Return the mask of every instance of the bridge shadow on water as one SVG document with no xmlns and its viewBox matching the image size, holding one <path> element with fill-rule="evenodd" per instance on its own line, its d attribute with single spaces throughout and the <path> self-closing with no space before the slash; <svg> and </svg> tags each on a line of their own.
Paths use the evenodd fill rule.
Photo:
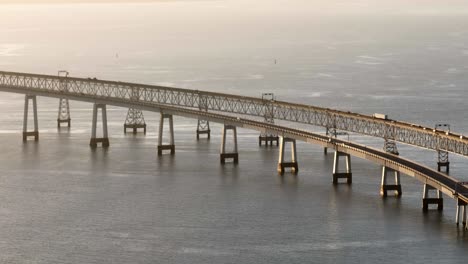
<svg viewBox="0 0 468 264">
<path fill-rule="evenodd" d="M 70 134 L 71 130 L 71 128 L 69 127 L 57 127 L 57 132 L 61 134 Z"/>
<path fill-rule="evenodd" d="M 22 160 L 23 163 L 28 165 L 28 167 L 34 167 L 39 165 L 40 164 L 39 160 L 40 154 L 40 150 L 41 146 L 40 142 L 33 141 L 29 141 L 27 142 L 23 142 L 21 152 L 22 152 L 23 162 Z"/>
<path fill-rule="evenodd" d="M 289 190 L 297 190 L 299 186 L 300 182 L 299 176 L 297 174 L 293 173 L 286 173 L 282 175 L 278 175 L 279 182 L 282 189 Z"/>
</svg>

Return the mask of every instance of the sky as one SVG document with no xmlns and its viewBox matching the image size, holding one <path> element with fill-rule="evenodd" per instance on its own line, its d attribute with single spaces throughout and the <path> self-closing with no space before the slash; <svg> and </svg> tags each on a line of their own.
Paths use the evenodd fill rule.
<svg viewBox="0 0 468 264">
<path fill-rule="evenodd" d="M 253 9 L 263 8 L 270 9 L 293 9 L 297 7 L 313 13 L 330 14 L 341 13 L 400 14 L 416 14 L 427 15 L 450 14 L 468 14 L 468 0 L 254 0 L 160 0 L 0 0 L 0 4 L 22 4 L 59 3 L 63 4 L 72 3 L 120 3 L 125 2 L 129 3 L 142 2 L 185 2 L 208 1 L 219 3 L 237 3 L 240 5 L 247 6 Z"/>
</svg>

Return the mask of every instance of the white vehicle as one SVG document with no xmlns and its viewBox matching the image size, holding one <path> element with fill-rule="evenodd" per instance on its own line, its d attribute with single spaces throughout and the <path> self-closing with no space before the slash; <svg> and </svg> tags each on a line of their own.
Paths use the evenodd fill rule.
<svg viewBox="0 0 468 264">
<path fill-rule="evenodd" d="M 379 119 L 388 120 L 388 116 L 385 114 L 374 113 L 373 116 L 375 118 Z"/>
</svg>

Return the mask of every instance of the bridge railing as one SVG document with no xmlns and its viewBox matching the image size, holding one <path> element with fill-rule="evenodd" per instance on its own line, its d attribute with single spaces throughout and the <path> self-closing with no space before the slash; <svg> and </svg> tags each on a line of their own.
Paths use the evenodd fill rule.
<svg viewBox="0 0 468 264">
<path fill-rule="evenodd" d="M 390 139 L 407 144 L 433 150 L 442 150 L 468 157 L 468 139 L 464 136 L 417 125 L 391 120 L 378 119 L 371 116 L 312 106 L 279 101 L 268 101 L 268 105 L 260 98 L 177 88 L 110 81 L 104 81 L 93 78 L 78 78 L 7 72 L 0 72 L 0 87 L 37 89 L 42 91 L 59 92 L 98 98 L 115 98 L 133 101 L 150 102 L 188 108 L 200 109 L 200 102 L 203 102 L 203 107 L 209 111 L 215 111 L 259 117 L 263 118 L 267 112 L 272 111 L 275 119 L 324 127 L 331 127 L 342 130 L 380 138 Z"/>
</svg>

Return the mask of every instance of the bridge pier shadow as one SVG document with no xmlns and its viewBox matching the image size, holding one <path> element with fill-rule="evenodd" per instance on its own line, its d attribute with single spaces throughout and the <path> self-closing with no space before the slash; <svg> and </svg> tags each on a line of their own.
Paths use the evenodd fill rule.
<svg viewBox="0 0 468 264">
<path fill-rule="evenodd" d="M 59 126 L 58 128 L 57 126 L 57 131 L 60 133 L 69 134 L 71 132 L 71 128 L 67 126 L 63 127 Z"/>
<path fill-rule="evenodd" d="M 295 174 L 292 175 L 292 177 L 290 177 L 283 175 L 279 175 L 278 177 L 281 188 L 289 190 L 293 190 L 295 191 L 298 189 L 299 185 L 299 177 Z"/>
</svg>

